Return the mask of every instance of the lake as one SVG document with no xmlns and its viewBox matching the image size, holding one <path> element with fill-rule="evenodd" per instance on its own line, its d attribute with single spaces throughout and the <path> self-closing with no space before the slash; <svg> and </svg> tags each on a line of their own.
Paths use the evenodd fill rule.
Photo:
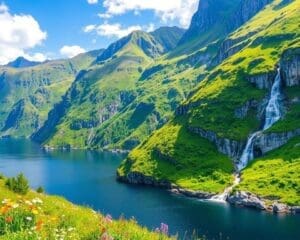
<svg viewBox="0 0 300 240">
<path fill-rule="evenodd" d="M 194 230 L 210 239 L 255 240 L 290 240 L 299 239 L 300 233 L 300 215 L 275 215 L 250 209 L 238 208 L 226 204 L 190 199 L 172 194 L 166 191 L 149 187 L 134 186 L 118 183 L 115 179 L 115 171 L 125 155 L 105 152 L 74 150 L 70 151 L 58 151 L 46 152 L 39 146 L 29 141 L 6 139 L 0 141 L 0 172 L 8 176 L 15 176 L 22 171 L 30 181 L 32 188 L 43 186 L 47 193 L 63 196 L 74 203 L 89 206 L 105 214 L 109 212 L 115 219 L 122 215 L 128 218 L 134 216 L 140 224 L 151 229 L 158 227 L 162 221 L 169 225 L 171 233 L 179 233 L 182 237 L 186 232 L 189 236 Z"/>
</svg>

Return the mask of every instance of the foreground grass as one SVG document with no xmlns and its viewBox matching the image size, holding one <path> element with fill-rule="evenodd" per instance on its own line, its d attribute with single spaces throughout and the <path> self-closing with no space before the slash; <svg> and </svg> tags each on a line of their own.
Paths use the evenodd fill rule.
<svg viewBox="0 0 300 240">
<path fill-rule="evenodd" d="M 238 188 L 240 190 L 249 191 L 267 199 L 280 201 L 289 205 L 300 205 L 300 137 L 297 137 L 288 142 L 289 143 L 280 148 L 271 152 L 264 157 L 252 162 L 242 173 L 242 180 Z"/>
<path fill-rule="evenodd" d="M 145 228 L 138 225 L 135 220 L 124 220 L 126 219 L 113 220 L 109 215 L 105 216 L 95 212 L 91 209 L 74 205 L 60 197 L 53 196 L 49 196 L 31 191 L 23 196 L 17 194 L 7 189 L 5 185 L 5 180 L 1 178 L 0 183 L 0 240 L 26 240 L 47 239 L 51 240 L 60 239 L 70 239 L 74 240 L 81 239 L 91 240 L 95 239 L 108 240 L 116 239 L 125 240 L 131 239 L 135 240 L 144 239 L 155 240 L 174 239 L 176 238 L 169 238 L 166 233 L 167 231 L 166 226 L 163 225 L 161 229 L 155 232 L 151 232 Z"/>
</svg>

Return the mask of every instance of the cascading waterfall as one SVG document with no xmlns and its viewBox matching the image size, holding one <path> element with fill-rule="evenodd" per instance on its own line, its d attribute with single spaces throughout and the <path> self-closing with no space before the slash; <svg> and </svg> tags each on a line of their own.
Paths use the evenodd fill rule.
<svg viewBox="0 0 300 240">
<path fill-rule="evenodd" d="M 280 69 L 278 68 L 276 77 L 272 87 L 269 101 L 265 110 L 265 119 L 264 124 L 263 131 L 268 129 L 282 117 L 280 103 L 282 99 L 281 90 L 281 82 Z M 248 138 L 248 140 L 246 146 L 244 150 L 237 166 L 237 170 L 240 171 L 247 166 L 248 162 L 254 159 L 254 143 L 257 137 L 261 132 L 262 131 L 258 131 L 254 133 Z"/>
<path fill-rule="evenodd" d="M 244 150 L 237 166 L 237 174 L 235 174 L 235 180 L 233 185 L 225 189 L 223 193 L 215 196 L 210 199 L 216 201 L 222 202 L 226 201 L 227 197 L 235 186 L 239 184 L 240 180 L 240 176 L 239 172 L 247 166 L 248 162 L 254 159 L 254 143 L 256 139 L 261 132 L 268 129 L 282 117 L 281 109 L 280 104 L 282 99 L 281 90 L 281 83 L 280 68 L 278 68 L 276 77 L 272 87 L 269 101 L 265 110 L 265 118 L 264 125 L 263 129 L 252 134 L 249 136 L 246 146 Z"/>
</svg>

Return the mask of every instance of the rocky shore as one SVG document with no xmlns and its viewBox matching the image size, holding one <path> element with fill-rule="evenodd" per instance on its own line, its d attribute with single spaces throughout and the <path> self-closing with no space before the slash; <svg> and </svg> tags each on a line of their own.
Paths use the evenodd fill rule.
<svg viewBox="0 0 300 240">
<path fill-rule="evenodd" d="M 232 205 L 237 206 L 249 208 L 253 208 L 262 211 L 266 211 L 271 212 L 275 214 L 300 214 L 300 206 L 289 206 L 285 204 L 261 198 L 254 194 L 248 192 L 242 191 L 238 191 L 233 193 L 226 198 L 226 202 Z M 136 172 L 132 172 L 125 176 L 120 176 L 117 171 L 117 180 L 120 182 L 138 185 L 143 185 L 157 187 L 161 188 L 166 189 L 172 193 L 176 194 L 180 194 L 187 197 L 200 199 L 209 201 L 216 194 L 199 191 L 190 190 L 181 188 L 175 184 L 172 183 L 166 180 L 157 180 L 150 176 L 146 176 L 141 173 Z"/>
</svg>

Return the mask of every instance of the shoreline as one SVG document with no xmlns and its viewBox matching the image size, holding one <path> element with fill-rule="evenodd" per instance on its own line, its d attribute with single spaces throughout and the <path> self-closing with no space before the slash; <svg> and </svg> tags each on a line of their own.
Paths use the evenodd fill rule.
<svg viewBox="0 0 300 240">
<path fill-rule="evenodd" d="M 201 191 L 196 191 L 182 188 L 166 180 L 157 180 L 152 177 L 143 175 L 143 174 L 136 172 L 129 173 L 127 176 L 120 176 L 118 172 L 117 173 L 116 180 L 122 183 L 136 185 L 145 186 L 164 189 L 171 193 L 184 196 L 185 197 L 214 202 L 225 203 L 229 204 L 233 206 L 244 208 L 251 208 L 259 211 L 263 211 L 274 214 L 300 214 L 300 206 L 289 206 L 286 204 L 280 203 L 276 201 L 271 201 L 260 197 L 252 193 L 243 191 L 236 192 L 232 195 L 227 196 L 225 200 L 212 199 L 220 194 L 209 193 Z"/>
</svg>

